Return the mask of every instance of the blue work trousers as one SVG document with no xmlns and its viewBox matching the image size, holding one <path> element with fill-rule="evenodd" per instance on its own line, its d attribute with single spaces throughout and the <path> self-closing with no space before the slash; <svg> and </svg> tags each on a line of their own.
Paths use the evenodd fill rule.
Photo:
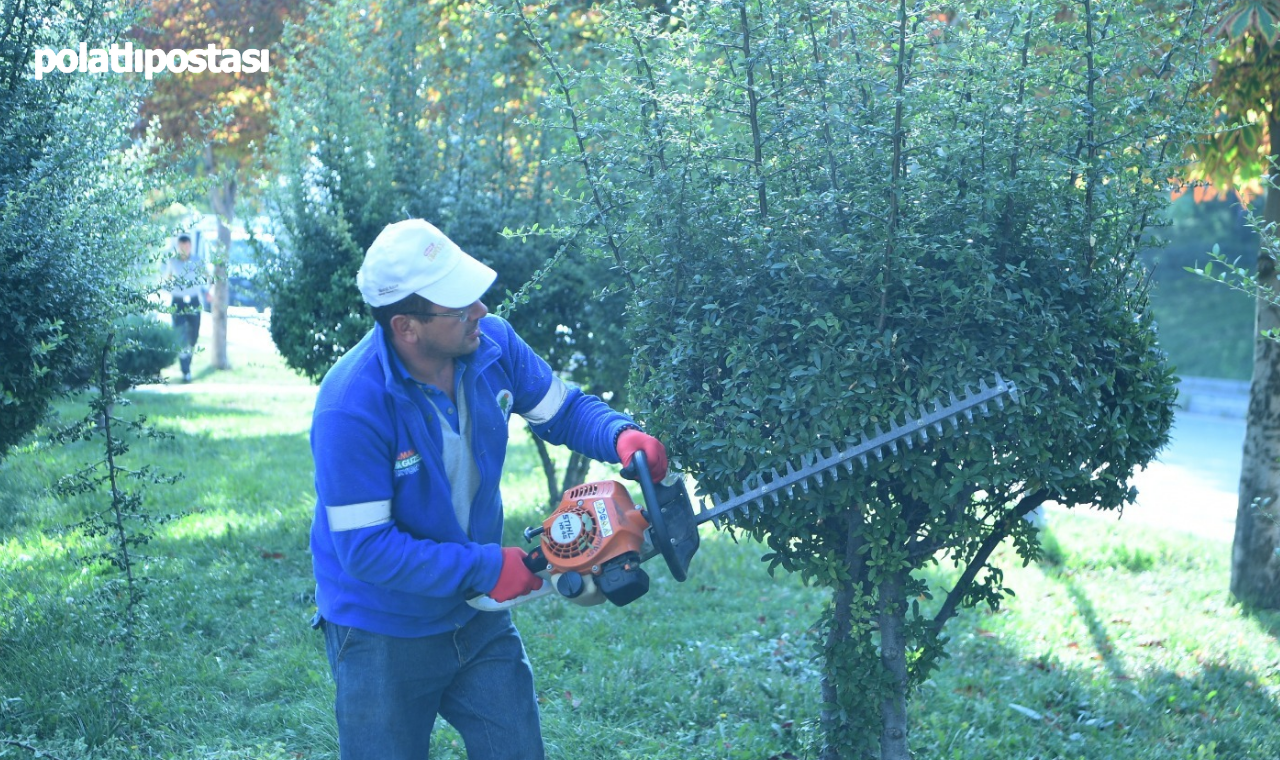
<svg viewBox="0 0 1280 760">
<path fill-rule="evenodd" d="M 438 713 L 456 729 L 463 738 L 469 760 L 541 760 L 545 758 L 531 668 L 522 643 L 508 612 L 480 612 L 466 625 L 452 632 L 417 638 L 395 638 L 324 621 L 327 654 L 337 689 L 336 708 L 341 760 L 427 760 L 434 721 Z"/>
</svg>

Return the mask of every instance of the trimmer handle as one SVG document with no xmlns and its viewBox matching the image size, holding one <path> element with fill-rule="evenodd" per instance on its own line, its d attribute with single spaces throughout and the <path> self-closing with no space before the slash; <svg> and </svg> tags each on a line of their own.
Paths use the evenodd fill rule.
<svg viewBox="0 0 1280 760">
<path fill-rule="evenodd" d="M 467 603 L 474 608 L 483 611 L 490 612 L 506 610 L 526 603 L 550 594 L 555 591 L 555 585 L 551 580 L 551 568 L 540 545 L 529 552 L 522 561 L 530 572 L 542 578 L 544 582 L 540 588 L 529 592 L 521 596 L 502 602 L 498 602 L 486 594 L 479 594 L 468 598 Z"/>
<path fill-rule="evenodd" d="M 661 553 L 674 579 L 680 583 L 687 579 L 687 562 L 682 562 L 667 526 L 663 511 L 645 454 L 642 450 L 637 450 L 633 455 L 631 462 L 626 465 L 621 472 L 622 477 L 639 482 L 645 506 L 644 514 L 650 524 L 651 538 L 654 547 Z"/>
</svg>

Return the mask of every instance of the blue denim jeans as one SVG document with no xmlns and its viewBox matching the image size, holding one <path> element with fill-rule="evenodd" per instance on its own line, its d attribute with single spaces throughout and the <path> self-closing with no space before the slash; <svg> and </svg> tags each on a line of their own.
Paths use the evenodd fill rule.
<svg viewBox="0 0 1280 760">
<path fill-rule="evenodd" d="M 479 613 L 464 626 L 452 632 L 419 638 L 395 638 L 324 621 L 327 654 L 337 689 L 336 708 L 341 760 L 427 760 L 434 719 L 438 713 L 457 730 L 464 740 L 469 760 L 541 760 L 545 758 L 531 668 L 521 640 L 508 612 Z"/>
</svg>

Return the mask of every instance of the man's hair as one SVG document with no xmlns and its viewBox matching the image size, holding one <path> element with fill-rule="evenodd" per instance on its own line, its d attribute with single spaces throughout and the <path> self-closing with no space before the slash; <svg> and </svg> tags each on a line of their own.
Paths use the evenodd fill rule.
<svg viewBox="0 0 1280 760">
<path fill-rule="evenodd" d="M 182 233 L 178 235 L 177 242 L 191 242 L 192 240 L 191 236 L 186 233 Z"/>
<path fill-rule="evenodd" d="M 378 307 L 371 307 L 372 316 L 377 323 L 382 326 L 384 332 L 389 335 L 391 330 L 390 322 L 393 317 L 402 314 L 409 313 L 428 312 L 432 302 L 415 293 L 396 302 Z"/>
</svg>

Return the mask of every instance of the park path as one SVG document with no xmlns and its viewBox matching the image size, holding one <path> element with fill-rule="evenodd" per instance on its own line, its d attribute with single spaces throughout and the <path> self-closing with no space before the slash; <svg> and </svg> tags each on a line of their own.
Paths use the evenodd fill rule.
<svg viewBox="0 0 1280 760">
<path fill-rule="evenodd" d="M 270 312 L 260 313 L 249 307 L 229 307 L 228 312 L 227 341 L 228 355 L 234 367 L 228 378 L 219 380 L 220 373 L 206 374 L 200 373 L 193 383 L 183 383 L 172 377 L 168 383 L 139 385 L 133 392 L 169 394 L 241 395 L 285 395 L 314 396 L 318 387 L 299 378 L 290 383 L 271 383 L 234 380 L 236 366 L 240 366 L 246 357 L 276 356 L 276 350 L 269 332 Z M 201 321 L 199 344 L 202 351 L 207 351 L 212 342 L 212 318 L 206 313 Z M 198 355 L 194 368 L 200 368 L 204 363 Z M 168 317 L 159 317 L 163 321 Z"/>
<path fill-rule="evenodd" d="M 1245 425 L 1243 418 L 1180 411 L 1176 416 L 1170 443 L 1149 466 L 1135 475 L 1131 482 L 1138 490 L 1137 502 L 1125 510 L 1121 519 L 1126 522 L 1182 531 L 1217 540 L 1229 542 L 1233 539 L 1241 458 Z"/>
</svg>

